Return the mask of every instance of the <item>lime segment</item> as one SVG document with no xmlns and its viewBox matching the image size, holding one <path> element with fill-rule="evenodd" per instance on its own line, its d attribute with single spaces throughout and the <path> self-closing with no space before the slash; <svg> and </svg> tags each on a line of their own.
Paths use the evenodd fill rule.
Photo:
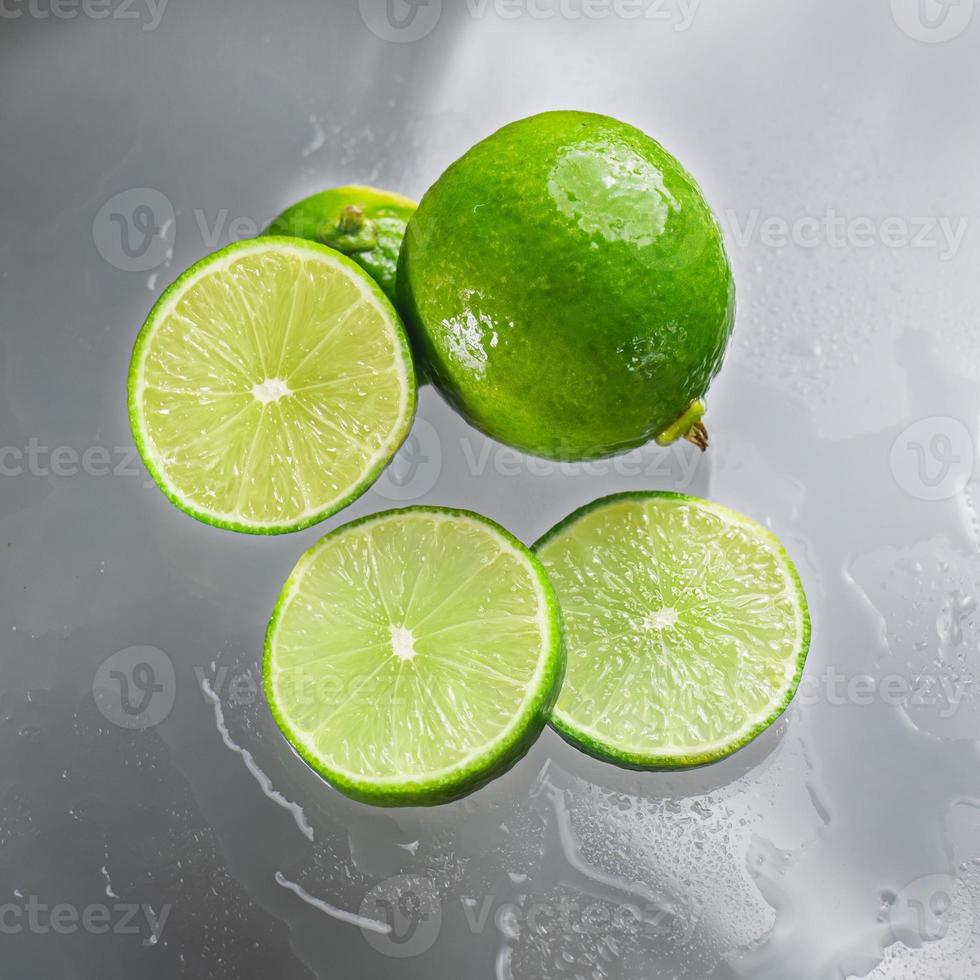
<svg viewBox="0 0 980 980">
<path fill-rule="evenodd" d="M 148 318 L 134 348 L 129 381 L 130 416 L 137 444 L 153 477 L 175 504 L 206 523 L 254 533 L 275 533 L 303 528 L 335 512 L 367 488 L 406 437 L 414 414 L 416 390 L 405 334 L 399 319 L 379 289 L 358 266 L 332 249 L 295 239 L 268 237 L 229 246 L 192 267 L 163 294 Z"/>
<path fill-rule="evenodd" d="M 542 727 L 556 695 L 563 663 L 557 601 L 541 565 L 529 550 L 492 522 L 472 513 L 431 508 L 411 508 L 375 515 L 344 526 L 327 535 L 303 556 L 284 587 L 267 633 L 264 677 L 267 696 L 276 720 L 290 742 L 312 767 L 348 795 L 373 803 L 400 804 L 440 803 L 469 791 L 503 770 L 527 749 Z"/>
<path fill-rule="evenodd" d="M 598 756 L 637 768 L 674 768 L 703 764 L 728 755 L 768 727 L 784 711 L 798 685 L 808 648 L 810 629 L 806 602 L 797 573 L 779 542 L 761 526 L 725 507 L 677 494 L 635 493 L 604 498 L 574 513 L 534 546 L 557 590 L 565 622 L 568 664 L 565 682 L 551 717 L 554 727 L 566 738 Z"/>
</svg>

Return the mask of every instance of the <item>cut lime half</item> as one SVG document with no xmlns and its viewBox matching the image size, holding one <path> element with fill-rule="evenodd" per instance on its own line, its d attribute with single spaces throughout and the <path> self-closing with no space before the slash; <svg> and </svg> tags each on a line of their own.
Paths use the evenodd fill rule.
<svg viewBox="0 0 980 980">
<path fill-rule="evenodd" d="M 799 683 L 809 645 L 810 625 L 805 597 L 798 575 L 778 540 L 763 527 L 726 507 L 680 494 L 645 492 L 609 496 L 578 510 L 534 545 L 555 587 L 564 617 L 568 672 L 550 721 L 560 734 L 595 756 L 634 768 L 684 768 L 716 761 L 744 745 L 774 722 L 787 707 Z"/>
<path fill-rule="evenodd" d="M 270 534 L 296 530 L 314 524 L 341 509 L 370 486 L 407 436 L 415 410 L 416 386 L 406 336 L 399 318 L 377 285 L 354 262 L 328 247 L 294 238 L 267 237 L 233 244 L 195 264 L 165 291 L 149 315 L 134 347 L 129 376 L 129 413 L 136 443 L 154 480 L 177 506 L 205 523 L 249 533 Z"/>
<path fill-rule="evenodd" d="M 333 530 L 303 555 L 284 587 L 267 631 L 263 681 L 270 708 L 284 735 L 307 763 L 344 793 L 365 802 L 388 805 L 434 804 L 457 798 L 499 774 L 524 753 L 540 732 L 556 695 L 563 668 L 560 622 L 555 595 L 538 559 L 514 537 L 486 518 L 464 511 L 417 507 L 373 515 Z"/>
</svg>

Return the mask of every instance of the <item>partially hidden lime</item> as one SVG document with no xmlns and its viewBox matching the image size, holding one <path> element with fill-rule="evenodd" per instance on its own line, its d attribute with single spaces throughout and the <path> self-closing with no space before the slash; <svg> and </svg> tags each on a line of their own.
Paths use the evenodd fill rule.
<svg viewBox="0 0 980 980">
<path fill-rule="evenodd" d="M 511 123 L 475 146 L 448 168 L 424 196 L 407 229 L 398 272 L 400 307 L 432 382 L 469 421 L 490 436 L 532 454 L 561 459 L 588 459 L 622 452 L 655 438 L 664 442 L 686 436 L 704 448 L 703 397 L 724 356 L 734 320 L 734 285 L 720 229 L 694 180 L 664 148 L 636 128 L 602 115 L 560 110 Z"/>
<path fill-rule="evenodd" d="M 683 768 L 711 762 L 728 755 L 767 728 L 786 708 L 799 684 L 811 637 L 806 599 L 794 566 L 773 534 L 751 520 L 718 504 L 673 493 L 638 492 L 601 499 L 575 512 L 534 546 L 555 587 L 564 617 L 567 675 L 552 716 L 552 724 L 566 739 L 598 757 L 632 768 Z"/>
<path fill-rule="evenodd" d="M 175 505 L 207 524 L 265 535 L 296 530 L 324 519 L 367 490 L 410 432 L 416 401 L 416 385 L 408 344 L 400 319 L 377 285 L 359 266 L 331 248 L 294 238 L 264 237 L 233 244 L 195 264 L 162 294 L 141 330 L 132 355 L 128 387 L 130 419 L 136 443 L 153 478 Z"/>
<path fill-rule="evenodd" d="M 563 668 L 560 622 L 554 592 L 536 556 L 503 529 L 474 513 L 429 507 L 418 507 L 372 515 L 330 532 L 301 558 L 283 589 L 267 632 L 264 671 L 266 698 L 283 733 L 306 762 L 345 794 L 369 803 L 393 805 L 440 804 L 471 791 L 508 768 L 537 738 L 556 696 Z"/>
<path fill-rule="evenodd" d="M 397 261 L 407 222 L 417 208 L 416 202 L 393 192 L 362 185 L 348 185 L 314 194 L 292 205 L 274 220 L 264 234 L 294 236 L 325 244 L 351 257 L 377 281 L 391 302 L 396 304 L 396 273 Z"/>
</svg>

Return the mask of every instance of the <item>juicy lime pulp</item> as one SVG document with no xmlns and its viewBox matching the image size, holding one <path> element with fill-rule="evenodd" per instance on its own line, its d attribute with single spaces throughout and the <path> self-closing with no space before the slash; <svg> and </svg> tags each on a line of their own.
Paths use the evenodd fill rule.
<svg viewBox="0 0 980 980">
<path fill-rule="evenodd" d="M 270 224 L 266 234 L 294 236 L 325 244 L 351 257 L 376 280 L 392 303 L 396 302 L 396 273 L 397 261 L 407 222 L 416 209 L 416 202 L 395 193 L 363 185 L 348 185 L 314 194 L 289 207 Z"/>
<path fill-rule="evenodd" d="M 810 625 L 804 592 L 794 567 L 775 536 L 751 520 L 720 505 L 678 494 L 644 492 L 609 496 L 578 510 L 534 545 L 555 587 L 564 616 L 567 663 L 566 679 L 550 720 L 559 733 L 593 754 L 635 768 L 680 768 L 712 762 L 733 752 L 769 726 L 787 707 L 799 683 L 809 645 Z"/>
<path fill-rule="evenodd" d="M 154 480 L 177 506 L 205 523 L 245 532 L 267 534 L 296 530 L 320 521 L 359 496 L 379 474 L 408 434 L 415 409 L 416 387 L 406 337 L 399 318 L 377 286 L 355 264 L 332 249 L 297 239 L 268 237 L 233 244 L 196 264 L 165 291 L 151 312 L 135 344 L 129 375 L 129 413 L 136 443 Z"/>
<path fill-rule="evenodd" d="M 608 117 L 580 112 L 548 112 L 510 124 L 477 144 L 448 168 L 424 196 L 407 229 L 398 271 L 399 306 L 432 383 L 472 424 L 494 438 L 532 454 L 559 459 L 587 459 L 627 451 L 655 437 L 679 438 L 697 426 L 701 411 L 694 411 L 721 365 L 734 322 L 734 283 L 721 232 L 695 181 L 671 154 L 640 130 Z M 681 418 L 690 419 L 686 430 L 673 426 Z"/>
<path fill-rule="evenodd" d="M 432 804 L 454 799 L 498 775 L 527 749 L 539 733 L 556 696 L 563 669 L 560 622 L 555 595 L 538 559 L 510 534 L 484 517 L 466 511 L 418 507 L 381 513 L 342 526 L 319 541 L 300 560 L 283 589 L 267 631 L 264 676 L 267 699 L 280 729 L 308 764 L 344 793 L 362 801 L 388 805 Z"/>
</svg>

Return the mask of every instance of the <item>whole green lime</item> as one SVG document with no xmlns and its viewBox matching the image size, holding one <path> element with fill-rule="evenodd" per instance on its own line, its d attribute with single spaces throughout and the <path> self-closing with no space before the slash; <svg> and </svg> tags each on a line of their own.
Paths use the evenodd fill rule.
<svg viewBox="0 0 980 980">
<path fill-rule="evenodd" d="M 351 185 L 324 191 L 301 200 L 287 209 L 274 220 L 263 234 L 298 237 L 325 244 L 351 257 L 376 280 L 392 303 L 396 303 L 396 273 L 398 256 L 407 222 L 416 209 L 416 202 L 395 193 L 367 186 Z"/>
<path fill-rule="evenodd" d="M 656 438 L 663 443 L 685 436 L 705 448 L 702 398 L 722 362 L 734 322 L 734 284 L 720 229 L 694 180 L 668 152 L 640 130 L 607 116 L 560 110 L 514 122 L 477 144 L 447 170 L 424 196 L 407 229 L 399 261 L 399 303 L 431 380 L 472 424 L 494 438 L 532 454 L 559 459 L 590 459 L 622 452 Z"/>
</svg>

